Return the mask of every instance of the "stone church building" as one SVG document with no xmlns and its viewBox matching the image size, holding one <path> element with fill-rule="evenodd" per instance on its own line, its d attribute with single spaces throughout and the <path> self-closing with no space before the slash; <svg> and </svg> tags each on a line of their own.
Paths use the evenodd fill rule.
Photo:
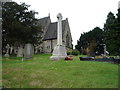
<svg viewBox="0 0 120 90">
<path fill-rule="evenodd" d="M 41 36 L 42 36 L 41 42 L 42 40 L 42 42 L 40 46 L 40 52 L 43 53 L 52 53 L 54 48 L 57 43 L 57 22 L 51 22 L 50 16 L 46 17 L 39 19 L 37 23 L 35 23 L 39 26 L 41 26 L 43 32 Z M 63 45 L 67 46 L 66 47 L 66 49 L 72 50 L 73 47 L 72 42 L 72 38 L 69 25 L 68 19 L 66 17 L 66 19 L 62 21 L 62 31 L 63 35 L 62 33 L 63 41 Z"/>
</svg>

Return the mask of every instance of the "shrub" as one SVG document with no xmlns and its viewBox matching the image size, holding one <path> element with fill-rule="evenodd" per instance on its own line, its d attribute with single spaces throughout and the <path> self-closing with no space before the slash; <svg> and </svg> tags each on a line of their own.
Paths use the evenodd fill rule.
<svg viewBox="0 0 120 90">
<path fill-rule="evenodd" d="M 71 50 L 67 50 L 67 55 L 69 55 L 73 52 Z"/>
<path fill-rule="evenodd" d="M 73 55 L 77 56 L 79 53 L 79 51 L 77 50 L 73 50 L 72 52 L 72 56 Z"/>
</svg>

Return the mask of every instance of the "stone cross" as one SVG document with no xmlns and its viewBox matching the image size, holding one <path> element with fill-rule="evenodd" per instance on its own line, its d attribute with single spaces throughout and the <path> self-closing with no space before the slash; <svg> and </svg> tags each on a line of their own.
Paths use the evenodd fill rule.
<svg viewBox="0 0 120 90">
<path fill-rule="evenodd" d="M 9 54 L 9 51 L 10 47 L 8 43 L 6 47 L 7 49 L 6 53 Z"/>
<path fill-rule="evenodd" d="M 62 45 L 62 16 L 60 12 L 57 16 L 58 20 L 58 24 L 57 29 L 58 30 L 57 33 L 57 45 Z"/>
<path fill-rule="evenodd" d="M 57 44 L 54 48 L 52 55 L 50 58 L 52 60 L 64 60 L 67 55 L 65 46 L 62 44 L 62 16 L 60 12 L 57 16 L 58 20 L 57 29 Z"/>
</svg>

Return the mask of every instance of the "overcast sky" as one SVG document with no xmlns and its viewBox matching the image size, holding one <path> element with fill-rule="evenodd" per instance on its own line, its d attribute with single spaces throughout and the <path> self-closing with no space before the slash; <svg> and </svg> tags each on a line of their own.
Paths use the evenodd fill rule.
<svg viewBox="0 0 120 90">
<path fill-rule="evenodd" d="M 51 20 L 52 22 L 56 22 L 57 20 L 56 16 L 58 13 L 62 13 L 63 19 L 64 19 L 68 18 L 69 24 L 71 31 L 73 42 L 74 47 L 77 43 L 77 41 L 80 37 L 81 33 L 89 31 L 93 29 L 97 26 L 101 28 L 103 28 L 103 26 L 107 17 L 107 15 L 110 11 L 114 13 L 115 15 L 117 14 L 118 4 L 119 0 L 11 0 L 20 3 L 20 2 L 24 2 L 29 5 L 31 5 L 30 9 L 34 10 L 39 13 L 36 17 L 38 18 L 42 18 L 48 16 L 49 12 L 50 14 Z"/>
</svg>

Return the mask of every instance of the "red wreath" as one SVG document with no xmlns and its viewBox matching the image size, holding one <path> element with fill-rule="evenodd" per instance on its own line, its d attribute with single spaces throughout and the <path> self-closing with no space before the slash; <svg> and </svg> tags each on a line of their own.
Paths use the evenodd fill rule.
<svg viewBox="0 0 120 90">
<path fill-rule="evenodd" d="M 65 60 L 73 60 L 71 58 L 67 57 L 66 56 Z"/>
</svg>

